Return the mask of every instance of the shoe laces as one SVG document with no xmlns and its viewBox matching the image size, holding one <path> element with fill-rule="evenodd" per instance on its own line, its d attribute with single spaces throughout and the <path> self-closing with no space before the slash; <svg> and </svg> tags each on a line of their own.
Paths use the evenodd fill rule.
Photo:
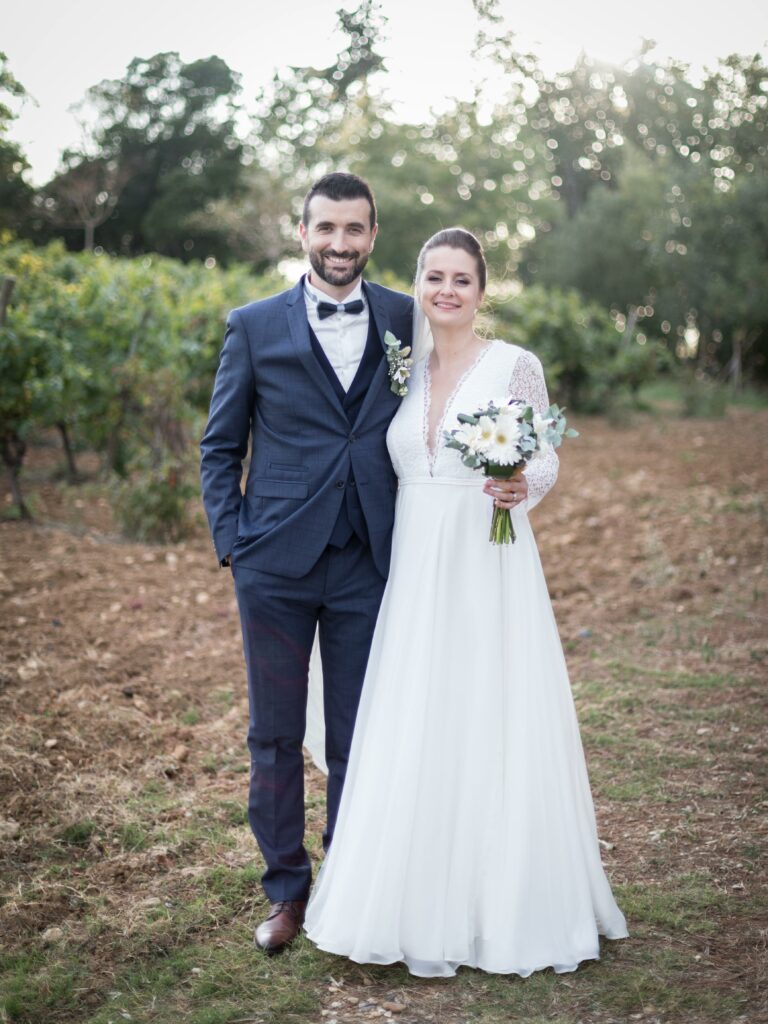
<svg viewBox="0 0 768 1024">
<path fill-rule="evenodd" d="M 269 921 L 282 913 L 287 913 L 297 921 L 301 921 L 303 910 L 303 904 L 296 901 L 285 900 L 277 902 L 272 906 L 272 910 L 268 918 Z"/>
</svg>

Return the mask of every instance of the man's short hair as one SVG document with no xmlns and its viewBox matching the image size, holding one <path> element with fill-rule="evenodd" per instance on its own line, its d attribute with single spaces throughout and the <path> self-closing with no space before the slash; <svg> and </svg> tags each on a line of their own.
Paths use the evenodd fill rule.
<svg viewBox="0 0 768 1024">
<path fill-rule="evenodd" d="M 324 176 L 314 183 L 305 196 L 302 215 L 302 222 L 306 228 L 309 222 L 309 205 L 314 196 L 321 195 L 336 201 L 363 198 L 367 200 L 370 206 L 370 224 L 371 228 L 375 227 L 377 215 L 375 202 L 372 190 L 366 181 L 355 174 L 344 172 L 334 172 Z"/>
</svg>

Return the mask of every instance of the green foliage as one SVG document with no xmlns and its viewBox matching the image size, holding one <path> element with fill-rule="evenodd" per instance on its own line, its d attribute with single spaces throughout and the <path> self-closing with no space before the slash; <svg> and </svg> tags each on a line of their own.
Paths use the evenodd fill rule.
<svg viewBox="0 0 768 1024">
<path fill-rule="evenodd" d="M 545 368 L 550 394 L 560 403 L 574 410 L 590 412 L 606 411 L 617 401 L 636 396 L 641 386 L 655 376 L 666 359 L 665 351 L 658 343 L 647 339 L 642 343 L 617 329 L 616 321 L 601 307 L 583 302 L 576 291 L 563 291 L 532 286 L 516 296 L 496 304 L 493 310 L 498 336 L 532 350 L 540 357 Z"/>
<path fill-rule="evenodd" d="M 622 310 L 651 303 L 669 267 L 665 265 L 665 243 L 672 235 L 675 197 L 667 193 L 667 184 L 652 165 L 649 157 L 640 155 L 627 173 L 621 190 L 595 189 L 573 217 L 566 219 L 540 239 L 526 265 L 526 278 L 549 286 L 573 288 L 604 307 L 616 307 Z"/>
<path fill-rule="evenodd" d="M 5 325 L 0 328 L 0 379 L 4 383 L 0 393 L 0 435 L 4 436 L 12 431 L 23 434 L 40 408 L 36 398 L 49 367 L 49 362 L 45 335 L 34 326 L 29 315 L 11 313 Z"/>
<path fill-rule="evenodd" d="M 409 280 L 423 240 L 442 227 L 461 223 L 482 238 L 494 279 L 570 288 L 616 312 L 637 333 L 664 338 L 671 356 L 685 360 L 697 353 L 699 367 L 741 383 L 743 376 L 768 373 L 767 224 L 768 68 L 761 54 L 731 55 L 697 82 L 680 61 L 658 59 L 650 42 L 621 68 L 580 56 L 573 67 L 550 73 L 533 53 L 521 52 L 497 0 L 475 0 L 477 85 L 474 98 L 450 102 L 422 124 L 402 123 L 386 96 L 385 9 L 377 0 L 361 0 L 355 8 L 336 12 L 342 43 L 330 65 L 283 68 L 259 95 L 250 138 L 243 143 L 234 132 L 239 100 L 239 77 L 216 56 L 185 64 L 175 52 L 132 61 L 123 77 L 93 86 L 86 99 L 98 114 L 83 148 L 65 154 L 60 174 L 36 196 L 36 213 L 21 227 L 39 239 L 45 217 L 69 245 L 137 255 L 153 250 L 185 260 L 213 255 L 220 261 L 250 261 L 260 272 L 297 253 L 294 228 L 302 195 L 314 178 L 336 167 L 368 177 L 377 195 L 381 227 L 375 250 L 375 270 Z"/>
<path fill-rule="evenodd" d="M 18 509 L 27 515 L 18 481 L 30 429 L 57 428 L 69 453 L 70 480 L 78 447 L 92 447 L 122 483 L 115 488 L 117 514 L 127 533 L 162 539 L 182 534 L 192 473 L 186 454 L 207 404 L 227 309 L 278 290 L 281 282 L 235 263 L 223 273 L 215 262 L 245 260 L 262 272 L 297 252 L 294 229 L 301 195 L 315 177 L 335 167 L 355 171 L 372 181 L 382 223 L 370 269 L 377 280 L 394 283 L 411 280 L 419 247 L 435 230 L 462 223 L 483 240 L 497 293 L 521 295 L 496 304 L 497 333 L 540 354 L 554 396 L 573 409 L 619 414 L 636 401 L 639 389 L 675 360 L 688 368 L 685 406 L 689 414 L 717 414 L 725 395 L 710 380 L 741 382 L 768 373 L 768 121 L 767 68 L 762 55 L 730 56 L 697 82 L 680 62 L 656 60 L 651 43 L 622 68 L 603 65 L 583 55 L 571 69 L 549 73 L 534 54 L 521 52 L 496 0 L 475 0 L 477 71 L 506 84 L 502 97 L 479 78 L 474 98 L 451 102 L 421 125 L 400 122 L 385 95 L 384 16 L 377 0 L 361 0 L 356 8 L 337 12 L 343 44 L 328 67 L 294 67 L 281 72 L 260 96 L 249 143 L 236 136 L 240 79 L 218 56 L 186 63 L 173 51 L 131 61 L 123 77 L 94 85 L 86 98 L 97 116 L 81 149 L 64 153 L 61 171 L 30 203 L 23 156 L 5 135 L 23 90 L 0 53 L 0 233 L 0 274 L 16 277 L 16 289 L 0 339 L 0 438 Z M 68 253 L 60 243 L 36 250 L 12 240 L 6 229 L 37 238 L 54 230 L 72 247 L 126 253 L 131 259 Z"/>
<path fill-rule="evenodd" d="M 114 489 L 118 518 L 129 535 L 146 539 L 178 539 L 190 526 L 186 503 L 194 491 L 195 470 L 189 465 L 194 435 L 207 408 L 228 309 L 279 290 L 278 278 L 255 278 L 242 266 L 223 271 L 211 265 L 187 264 L 155 256 L 132 260 L 66 252 L 61 242 L 36 250 L 24 242 L 8 246 L 0 256 L 0 274 L 12 275 L 17 281 L 6 325 L 0 332 L 0 370 L 4 384 L 0 397 L 0 438 L 16 438 L 16 476 L 23 460 L 23 437 L 34 427 L 66 426 L 75 446 L 90 448 L 102 454 L 104 468 L 125 482 Z"/>
<path fill-rule="evenodd" d="M 30 215 L 33 191 L 23 176 L 29 165 L 19 146 L 6 138 L 8 127 L 16 116 L 8 101 L 21 100 L 27 95 L 23 86 L 15 77 L 9 69 L 6 55 L 0 51 L 0 233 L 4 230 L 19 230 Z"/>
<path fill-rule="evenodd" d="M 243 146 L 234 133 L 239 77 L 218 57 L 184 63 L 177 53 L 169 52 L 131 61 L 123 78 L 103 81 L 89 90 L 86 101 L 99 112 L 84 149 L 64 153 L 64 168 L 45 191 L 46 207 L 65 222 L 68 215 L 84 228 L 101 223 L 98 240 L 108 251 L 136 254 L 152 250 L 182 259 L 214 257 L 221 259 L 228 255 L 215 230 L 192 229 L 189 215 L 224 195 L 236 195 L 240 186 Z"/>
<path fill-rule="evenodd" d="M 4 306 L 0 312 L 0 413 L 0 455 L 7 471 L 16 508 L 21 518 L 32 518 L 21 492 L 19 478 L 26 450 L 26 436 L 41 406 L 36 399 L 49 367 L 44 335 L 36 329 L 29 316 L 22 312 L 9 313 L 5 305 L 13 290 L 15 279 L 11 274 L 7 277 L 0 276 Z"/>
<path fill-rule="evenodd" d="M 194 522 L 189 503 L 198 491 L 189 474 L 183 474 L 175 463 L 170 466 L 134 472 L 129 480 L 121 481 L 116 488 L 114 507 L 117 522 L 125 536 L 137 540 L 153 542 L 176 542 L 187 536 L 191 530 Z"/>
<path fill-rule="evenodd" d="M 708 378 L 702 374 L 687 374 L 682 391 L 682 412 L 686 417 L 719 418 L 725 415 L 729 397 L 729 389 L 724 385 Z"/>
<path fill-rule="evenodd" d="M 366 100 L 370 78 L 385 68 L 383 58 L 377 51 L 386 21 L 376 0 L 363 0 L 353 13 L 341 9 L 337 12 L 339 29 L 346 35 L 348 41 L 330 66 L 320 69 L 314 67 L 292 68 L 288 74 L 275 74 L 270 87 L 262 91 L 257 98 L 259 108 L 256 127 L 259 143 L 269 147 L 283 173 L 289 175 L 310 165 L 317 171 L 331 148 L 341 141 L 336 134 Z M 370 109 L 371 117 L 377 118 L 378 110 Z"/>
<path fill-rule="evenodd" d="M 670 354 L 687 359 L 686 331 L 700 330 L 702 362 L 740 382 L 742 370 L 764 373 L 768 367 L 768 319 L 763 282 L 768 274 L 766 177 L 767 69 L 761 56 L 731 56 L 700 83 L 694 83 L 685 64 L 654 59 L 651 44 L 623 67 L 607 66 L 582 55 L 572 69 L 547 74 L 534 54 L 521 53 L 494 0 L 478 0 L 477 63 L 490 77 L 502 72 L 507 90 L 502 100 L 491 105 L 481 82 L 472 101 L 456 101 L 423 125 L 399 123 L 379 88 L 380 60 L 350 61 L 355 35 L 365 37 L 369 58 L 381 48 L 382 23 L 377 6 L 365 2 L 355 11 L 354 26 L 339 24 L 350 40 L 328 69 L 293 68 L 264 93 L 256 124 L 261 174 L 275 174 L 299 193 L 315 176 L 333 167 L 350 169 L 370 179 L 378 199 L 381 227 L 375 250 L 376 267 L 410 279 L 420 245 L 436 230 L 459 222 L 482 237 L 494 276 L 504 281 L 517 273 L 524 282 L 578 289 L 584 297 L 611 308 L 641 334 L 664 337 Z M 261 204 L 275 241 L 280 235 L 268 204 Z M 634 378 L 638 360 L 632 355 L 626 370 Z M 282 231 L 286 254 L 292 248 L 288 231 Z"/>
<path fill-rule="evenodd" d="M 648 158 L 639 158 L 619 191 L 595 191 L 576 215 L 553 231 L 536 246 L 535 255 L 527 264 L 527 277 L 551 286 L 566 285 L 635 322 L 641 330 L 666 337 L 669 351 L 684 359 L 696 354 L 700 367 L 729 376 L 739 385 L 745 362 L 760 373 L 768 358 L 768 290 L 764 285 L 768 272 L 768 175 L 755 173 L 740 177 L 728 191 L 713 193 L 709 183 L 693 172 L 672 175 L 653 166 Z M 683 339 L 691 326 L 698 333 L 697 347 L 689 351 Z"/>
<path fill-rule="evenodd" d="M 65 827 L 61 833 L 61 841 L 70 845 L 83 846 L 87 846 L 91 837 L 95 832 L 97 828 L 95 822 L 88 820 L 81 820 L 73 823 Z"/>
<path fill-rule="evenodd" d="M 0 954 L 0 971 L 3 975 L 3 986 L 0 992 L 0 1020 L 7 1020 L 19 1024 L 37 1024 L 41 1021 L 57 1019 L 74 1011 L 81 1002 L 80 992 L 86 981 L 86 973 L 83 967 L 77 963 L 57 962 L 54 956 L 36 952 L 32 953 L 15 951 Z"/>
</svg>

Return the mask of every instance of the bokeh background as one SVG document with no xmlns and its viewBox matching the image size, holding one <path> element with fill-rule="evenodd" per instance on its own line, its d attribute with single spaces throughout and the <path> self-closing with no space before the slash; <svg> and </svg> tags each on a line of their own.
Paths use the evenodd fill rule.
<svg viewBox="0 0 768 1024">
<path fill-rule="evenodd" d="M 193 413 L 204 414 L 226 309 L 270 292 L 298 274 L 296 226 L 301 197 L 313 179 L 332 168 L 351 169 L 372 181 L 383 226 L 370 272 L 381 280 L 407 289 L 420 243 L 440 227 L 461 223 L 481 236 L 493 270 L 489 304 L 493 333 L 534 348 L 545 362 L 553 395 L 574 410 L 608 412 L 636 404 L 642 387 L 659 378 L 679 381 L 688 411 L 723 408 L 718 386 L 762 385 L 768 372 L 768 190 L 766 138 L 768 79 L 758 5 L 742 4 L 706 17 L 695 5 L 652 5 L 631 13 L 592 4 L 577 12 L 557 3 L 529 14 L 502 0 L 475 0 L 449 12 L 437 4 L 405 5 L 368 0 L 356 6 L 284 4 L 279 11 L 225 3 L 211 15 L 199 5 L 139 5 L 108 23 L 91 3 L 21 15 L 11 36 L 20 57 L 3 57 L 0 120 L 0 212 L 2 293 L 3 457 L 13 482 L 13 505 L 27 515 L 20 482 L 23 440 L 34 424 L 59 430 L 73 479 L 78 444 L 102 452 L 106 467 L 126 479 L 132 471 L 170 474 L 184 500 L 184 428 Z M 85 60 L 72 59 L 71 40 L 103 32 Z M 147 535 L 182 533 L 180 507 L 167 526 L 147 524 Z M 239 67 L 208 51 L 208 33 L 243 62 Z M 113 73 L 76 94 L 91 70 L 111 62 Z M 193 53 L 151 47 L 178 35 Z M 723 47 L 748 40 L 753 46 L 734 54 Z M 135 534 L 135 508 L 120 511 Z M 136 51 L 125 68 L 116 65 L 133 44 Z M 39 84 L 27 86 L 21 68 Z"/>
</svg>

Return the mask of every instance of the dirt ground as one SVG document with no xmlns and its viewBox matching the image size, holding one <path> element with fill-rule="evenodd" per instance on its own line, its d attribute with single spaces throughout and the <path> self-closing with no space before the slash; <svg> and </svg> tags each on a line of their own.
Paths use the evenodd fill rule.
<svg viewBox="0 0 768 1024">
<path fill-rule="evenodd" d="M 765 693 L 759 688 L 768 660 L 767 548 L 768 412 L 733 409 L 723 421 L 639 416 L 626 428 L 587 418 L 576 422 L 582 434 L 565 452 L 558 486 L 532 516 L 582 719 L 607 868 L 618 883 L 649 887 L 670 872 L 705 872 L 724 899 L 714 934 L 693 953 L 704 985 L 744 989 L 742 1021 L 764 1019 L 766 919 L 758 913 L 765 882 Z M 92 986 L 82 997 L 94 1013 L 117 970 L 120 943 L 100 950 L 92 929 L 94 916 L 126 941 L 149 904 L 178 890 L 208 865 L 212 846 L 190 832 L 189 844 L 162 841 L 161 825 L 171 834 L 209 806 L 238 819 L 234 841 L 220 850 L 221 864 L 242 868 L 255 861 L 255 846 L 241 816 L 247 790 L 247 703 L 239 627 L 230 574 L 218 569 L 205 527 L 183 544 L 164 547 L 124 542 L 114 534 L 105 488 L 94 479 L 75 488 L 54 480 L 61 455 L 54 446 L 33 448 L 25 476 L 37 522 L 0 521 L 0 936 L 6 949 L 38 948 L 62 932 L 91 957 Z M 612 750 L 600 737 L 624 728 L 672 755 L 663 800 L 639 789 L 648 767 L 625 760 L 618 775 L 611 767 Z M 385 993 L 348 987 L 342 1000 L 333 985 L 320 989 L 326 1020 L 364 1020 L 360 993 L 379 1011 Z M 609 688 L 634 672 L 650 689 L 627 701 L 616 721 Z M 311 849 L 319 845 L 321 778 L 308 766 Z M 171 797 L 142 834 L 137 798 L 153 788 Z M 678 714 L 656 712 L 653 687 L 664 688 L 665 709 L 678 702 Z M 701 686 L 671 689 L 671 679 L 704 680 Z M 68 872 L 61 851 L 76 850 L 77 867 Z"/>
</svg>

